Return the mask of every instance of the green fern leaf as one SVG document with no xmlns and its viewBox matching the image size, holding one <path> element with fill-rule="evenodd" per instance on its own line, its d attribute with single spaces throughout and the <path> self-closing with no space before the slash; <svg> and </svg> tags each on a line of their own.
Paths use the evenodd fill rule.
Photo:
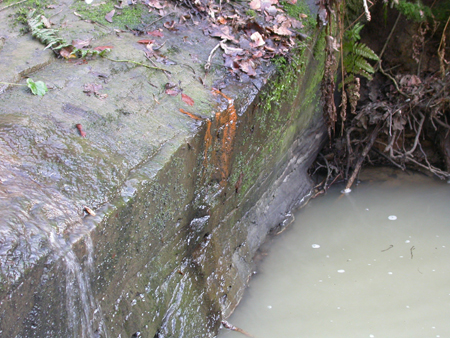
<svg viewBox="0 0 450 338">
<path fill-rule="evenodd" d="M 365 44 L 363 43 L 356 42 L 354 45 L 353 49 L 353 53 L 354 53 L 357 55 L 359 55 L 367 59 L 370 59 L 378 61 L 379 59 L 378 55 L 370 48 Z"/>
<path fill-rule="evenodd" d="M 368 61 L 363 58 L 362 56 L 359 56 L 355 58 L 355 73 L 361 73 L 361 71 L 364 71 L 370 74 L 372 74 L 375 72 L 373 68 L 368 62 Z"/>
</svg>

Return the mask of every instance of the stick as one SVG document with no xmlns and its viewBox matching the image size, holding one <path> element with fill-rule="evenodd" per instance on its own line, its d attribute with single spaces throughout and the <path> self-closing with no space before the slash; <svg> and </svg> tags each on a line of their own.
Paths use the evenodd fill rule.
<svg viewBox="0 0 450 338">
<path fill-rule="evenodd" d="M 222 324 L 224 327 L 233 331 L 239 332 L 248 337 L 254 337 L 245 331 L 237 327 L 236 327 L 225 320 L 222 320 Z"/>
<path fill-rule="evenodd" d="M 10 7 L 17 5 L 26 1 L 28 0 L 21 0 L 21 1 L 8 5 L 2 8 L 0 8 L 0 11 L 2 11 Z"/>
<path fill-rule="evenodd" d="M 367 144 L 358 160 L 354 170 L 346 186 L 345 191 L 349 191 L 351 187 L 359 172 L 363 162 L 373 145 L 377 137 L 378 133 L 380 129 L 380 125 L 378 124 L 373 131 Z"/>
<path fill-rule="evenodd" d="M 209 58 L 208 56 L 208 60 L 204 67 L 206 71 L 210 71 L 209 70 L 211 66 L 211 61 L 214 54 L 216 50 L 220 47 L 221 43 L 218 44 L 214 47 L 210 53 Z M 226 39 L 225 40 L 226 42 Z"/>
<path fill-rule="evenodd" d="M 105 59 L 116 62 L 123 62 L 132 63 L 151 69 L 160 70 L 166 72 L 171 73 L 171 72 L 163 68 L 150 66 L 136 61 L 130 60 L 117 60 L 109 58 L 105 56 L 103 56 Z"/>
</svg>

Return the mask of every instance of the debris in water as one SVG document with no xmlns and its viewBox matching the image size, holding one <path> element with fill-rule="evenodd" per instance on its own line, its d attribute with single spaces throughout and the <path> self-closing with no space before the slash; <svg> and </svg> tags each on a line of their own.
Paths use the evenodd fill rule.
<svg viewBox="0 0 450 338">
<path fill-rule="evenodd" d="M 86 206 L 84 206 L 84 210 L 90 215 L 92 216 L 96 216 L 96 214 L 93 210 Z"/>
<path fill-rule="evenodd" d="M 391 215 L 387 218 L 390 220 L 397 220 L 397 216 L 393 215 Z"/>
<path fill-rule="evenodd" d="M 319 246 L 321 245 L 316 244 L 312 244 L 312 248 L 316 249 L 321 247 Z"/>
<path fill-rule="evenodd" d="M 234 326 L 225 320 L 222 320 L 222 326 L 230 330 L 242 333 L 243 334 L 248 337 L 253 337 L 252 335 L 243 330 L 239 328 Z"/>
<path fill-rule="evenodd" d="M 350 188 L 347 188 L 343 190 L 340 192 L 343 194 L 348 194 L 352 191 L 351 190 Z"/>
<path fill-rule="evenodd" d="M 341 269 L 336 271 L 339 273 L 345 273 L 345 270 Z"/>
</svg>

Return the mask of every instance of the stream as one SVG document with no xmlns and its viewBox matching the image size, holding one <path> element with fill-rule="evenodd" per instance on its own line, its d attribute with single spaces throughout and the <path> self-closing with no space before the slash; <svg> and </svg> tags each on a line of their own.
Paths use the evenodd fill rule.
<svg viewBox="0 0 450 338">
<path fill-rule="evenodd" d="M 314 199 L 305 207 L 296 213 L 296 221 L 285 231 L 264 246 L 263 258 L 250 282 L 243 299 L 228 322 L 257 338 L 281 337 L 286 338 L 347 338 L 351 337 L 402 338 L 450 337 L 450 327 L 448 320 L 450 313 L 450 187 L 447 183 L 426 177 L 418 173 L 404 173 L 390 169 L 365 170 L 360 178 L 361 182 L 350 194 L 344 195 L 340 193 L 344 186 L 333 186 L 325 196 Z M 241 333 L 223 329 L 219 332 L 218 338 L 246 337 Z"/>
</svg>

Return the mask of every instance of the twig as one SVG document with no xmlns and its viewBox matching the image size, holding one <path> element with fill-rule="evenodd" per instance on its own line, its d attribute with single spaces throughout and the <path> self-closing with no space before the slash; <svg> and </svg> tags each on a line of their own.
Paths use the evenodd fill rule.
<svg viewBox="0 0 450 338">
<path fill-rule="evenodd" d="M 225 42 L 226 40 L 227 39 L 223 39 L 221 42 L 221 43 L 219 43 L 212 49 L 208 58 L 208 60 L 204 67 L 207 72 L 208 72 L 211 66 L 211 64 L 212 58 L 217 49 L 219 48 L 222 42 Z"/>
<path fill-rule="evenodd" d="M 381 65 L 381 59 L 379 62 L 379 68 L 382 74 L 386 76 L 393 81 L 396 88 L 399 93 L 408 98 L 409 98 L 409 95 L 406 94 L 402 91 L 400 89 L 395 79 L 389 74 L 384 71 Z"/>
<path fill-rule="evenodd" d="M 233 331 L 239 332 L 248 337 L 253 337 L 252 335 L 241 329 L 237 327 L 236 327 L 225 320 L 222 320 L 222 324 L 224 327 Z"/>
<path fill-rule="evenodd" d="M 20 84 L 12 83 L 4 82 L 0 82 L 0 84 L 2 84 L 14 86 L 26 86 L 26 84 Z"/>
<path fill-rule="evenodd" d="M 346 186 L 345 191 L 350 191 L 350 189 L 352 185 L 358 174 L 363 162 L 373 145 L 376 139 L 380 129 L 380 124 L 377 124 L 372 133 L 368 142 L 363 151 L 356 164 L 353 172 Z"/>
<path fill-rule="evenodd" d="M 166 72 L 171 73 L 170 71 L 163 68 L 151 66 L 145 64 L 132 60 L 119 60 L 108 58 L 110 57 L 103 56 L 105 59 L 116 62 L 124 62 L 136 64 L 150 69 L 160 70 Z"/>
<path fill-rule="evenodd" d="M 14 3 L 13 3 L 2 8 L 0 8 L 0 11 L 2 11 L 8 8 L 22 3 L 28 0 L 21 0 L 21 1 Z"/>
<path fill-rule="evenodd" d="M 425 115 L 424 115 L 419 112 L 422 118 L 419 124 L 419 130 L 416 131 L 416 134 L 414 144 L 412 148 L 407 152 L 404 154 L 407 156 L 412 154 L 416 148 L 418 143 L 419 138 L 422 130 L 423 124 L 425 120 Z"/>
<path fill-rule="evenodd" d="M 403 171 L 405 170 L 405 167 L 401 165 L 396 162 L 390 157 L 386 155 L 377 149 L 376 148 L 370 149 L 378 154 L 382 156 L 388 160 L 393 164 L 399 168 Z"/>
<path fill-rule="evenodd" d="M 379 59 L 381 60 L 382 57 L 384 53 L 388 43 L 389 42 L 396 27 L 401 15 L 401 13 L 400 12 L 387 39 L 383 47 L 381 53 L 380 51 Z M 376 68 L 380 65 L 381 68 L 381 61 L 380 61 L 375 65 L 374 69 L 378 69 Z"/>
</svg>

